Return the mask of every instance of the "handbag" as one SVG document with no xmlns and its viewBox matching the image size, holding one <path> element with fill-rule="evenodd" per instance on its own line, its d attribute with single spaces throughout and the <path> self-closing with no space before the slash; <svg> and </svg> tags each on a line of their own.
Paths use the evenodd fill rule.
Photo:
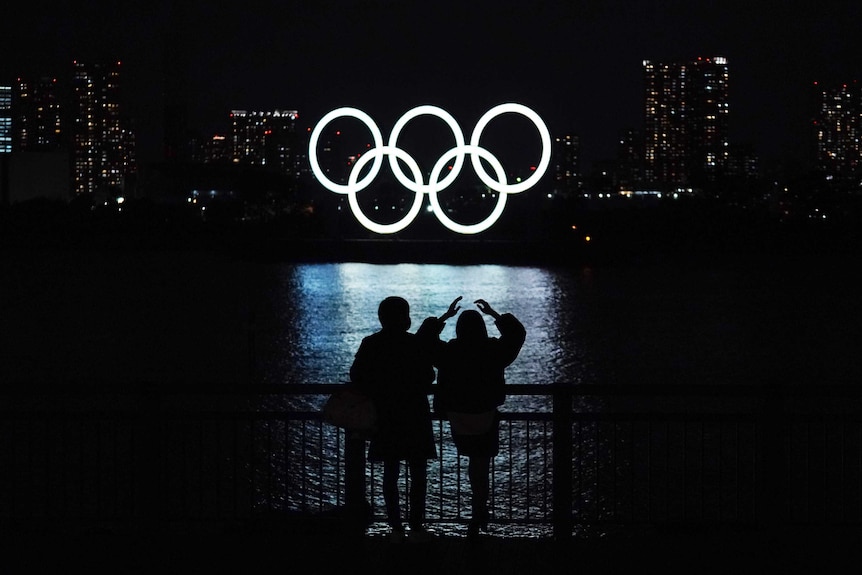
<svg viewBox="0 0 862 575">
<path fill-rule="evenodd" d="M 327 399 L 322 409 L 323 420 L 337 427 L 353 431 L 372 431 L 376 425 L 377 413 L 373 401 L 366 396 L 351 388 L 346 388 L 333 392 Z"/>
</svg>

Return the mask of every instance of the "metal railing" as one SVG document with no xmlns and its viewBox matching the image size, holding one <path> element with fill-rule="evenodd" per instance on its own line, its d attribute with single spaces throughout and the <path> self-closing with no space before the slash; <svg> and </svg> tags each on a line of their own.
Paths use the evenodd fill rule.
<svg viewBox="0 0 862 575">
<path fill-rule="evenodd" d="M 509 385 L 501 426 L 501 451 L 492 468 L 492 523 L 501 527 L 566 537 L 581 529 L 634 525 L 709 525 L 862 524 L 862 395 L 856 386 L 697 386 Z M 336 385 L 237 386 L 224 388 L 148 386 L 133 390 L 98 389 L 50 390 L 35 386 L 0 391 L 4 404 L 0 411 L 0 522 L 105 522 L 157 526 L 171 521 L 229 523 L 275 514 L 333 513 L 362 498 L 371 505 L 371 524 L 382 524 L 381 468 L 364 460 L 365 442 L 321 422 L 319 406 Z M 462 523 L 469 517 L 469 488 L 465 467 L 452 446 L 446 422 L 435 420 L 439 459 L 429 463 L 427 518 L 430 523 Z"/>
</svg>

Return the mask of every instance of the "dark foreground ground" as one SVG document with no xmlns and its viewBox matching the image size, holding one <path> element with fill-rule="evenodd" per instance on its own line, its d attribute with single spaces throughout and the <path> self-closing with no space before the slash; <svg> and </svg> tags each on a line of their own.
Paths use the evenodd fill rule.
<svg viewBox="0 0 862 575">
<path fill-rule="evenodd" d="M 431 542 L 392 544 L 385 535 L 350 535 L 334 521 L 313 519 L 300 521 L 267 522 L 231 528 L 164 527 L 155 533 L 106 528 L 39 528 L 11 530 L 7 527 L 2 534 L 2 573 L 284 573 L 295 574 L 352 573 L 446 574 L 471 573 L 540 575 L 546 573 L 824 573 L 860 573 L 862 555 L 862 530 L 859 526 L 832 528 L 781 527 L 771 530 L 697 529 L 652 530 L 599 537 L 577 537 L 568 541 L 500 537 L 490 533 L 475 543 L 456 535 L 442 536 Z"/>
</svg>

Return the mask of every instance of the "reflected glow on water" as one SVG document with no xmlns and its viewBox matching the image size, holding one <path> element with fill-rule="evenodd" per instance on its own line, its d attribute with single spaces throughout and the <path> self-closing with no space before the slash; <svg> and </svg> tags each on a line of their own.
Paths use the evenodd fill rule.
<svg viewBox="0 0 862 575">
<path fill-rule="evenodd" d="M 849 382 L 862 375 L 852 343 L 860 337 L 858 280 L 847 281 L 848 266 L 820 262 L 768 262 L 754 260 L 695 265 L 663 264 L 598 268 L 546 268 L 493 265 L 383 264 L 350 263 L 274 265 L 266 274 L 258 270 L 260 295 L 248 304 L 257 316 L 254 379 L 266 383 L 331 383 L 347 381 L 352 358 L 363 337 L 379 329 L 376 313 L 379 302 L 388 295 L 399 295 L 410 301 L 414 332 L 426 316 L 443 314 L 454 297 L 463 296 L 462 309 L 473 307 L 475 298 L 486 299 L 497 311 L 514 313 L 526 327 L 527 337 L 520 355 L 506 371 L 508 383 L 539 383 L 608 384 L 675 383 L 705 384 L 826 381 Z M 455 320 L 450 320 L 441 335 L 445 340 L 454 337 Z M 491 335 L 499 334 L 489 318 L 485 318 Z"/>
<path fill-rule="evenodd" d="M 441 315 L 456 296 L 464 296 L 462 309 L 476 309 L 473 300 L 486 299 L 497 311 L 514 313 L 527 327 L 527 337 L 522 353 L 507 371 L 507 380 L 513 383 L 550 383 L 559 379 L 577 382 L 584 378 L 576 359 L 583 355 L 583 345 L 578 340 L 578 329 L 572 324 L 579 312 L 576 297 L 588 276 L 561 274 L 538 268 L 491 265 L 459 266 L 416 264 L 387 265 L 348 263 L 284 266 L 278 275 L 278 285 L 273 286 L 275 311 L 268 319 L 279 322 L 268 327 L 278 343 L 269 347 L 270 356 L 262 358 L 261 376 L 267 383 L 288 382 L 313 382 L 326 383 L 346 381 L 350 364 L 362 338 L 378 330 L 377 306 L 384 297 L 395 294 L 404 297 L 411 305 L 412 331 L 418 328 L 424 318 Z M 454 338 L 455 319 L 448 321 L 441 338 Z M 492 320 L 485 316 L 490 335 L 499 335 Z"/>
</svg>

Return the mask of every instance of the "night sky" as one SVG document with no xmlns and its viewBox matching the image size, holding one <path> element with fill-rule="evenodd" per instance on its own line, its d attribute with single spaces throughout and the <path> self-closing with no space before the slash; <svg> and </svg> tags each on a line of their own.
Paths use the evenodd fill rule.
<svg viewBox="0 0 862 575">
<path fill-rule="evenodd" d="M 814 80 L 848 82 L 862 78 L 862 3 L 843 1 L 623 1 L 515 2 L 510 0 L 459 2 L 411 2 L 391 0 L 248 1 L 229 4 L 202 1 L 130 3 L 94 1 L 31 2 L 0 7 L 0 81 L 44 75 L 68 79 L 71 60 L 121 59 L 130 114 L 137 119 L 141 162 L 160 159 L 162 131 L 160 118 L 166 99 L 189 106 L 189 124 L 206 135 L 227 129 L 229 110 L 298 109 L 303 123 L 311 126 L 326 112 L 339 105 L 357 106 L 375 117 L 385 133 L 405 110 L 420 104 L 436 104 L 454 114 L 468 135 L 477 118 L 493 105 L 514 100 L 534 108 L 545 119 L 554 135 L 569 132 L 580 134 L 585 165 L 615 155 L 618 136 L 626 129 L 642 126 L 642 60 L 668 61 L 720 55 L 728 58 L 730 67 L 731 142 L 750 145 L 765 159 L 802 159 L 806 146 L 809 89 Z"/>
</svg>

